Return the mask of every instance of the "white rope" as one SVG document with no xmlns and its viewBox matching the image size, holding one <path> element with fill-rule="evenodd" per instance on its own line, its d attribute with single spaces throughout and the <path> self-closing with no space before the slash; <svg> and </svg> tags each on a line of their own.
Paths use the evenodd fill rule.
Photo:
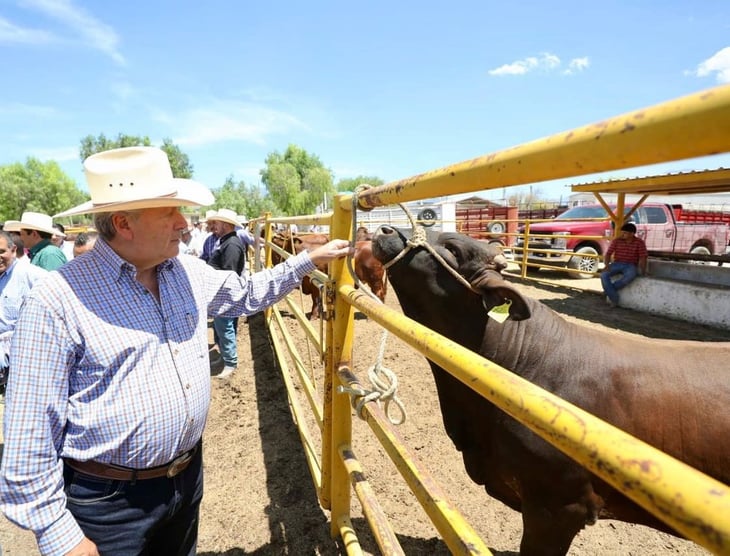
<svg viewBox="0 0 730 556">
<path fill-rule="evenodd" d="M 391 424 L 399 425 L 405 422 L 407 417 L 406 409 L 397 395 L 398 382 L 397 375 L 382 365 L 384 353 L 388 332 L 384 329 L 376 363 L 368 369 L 368 376 L 372 385 L 373 390 L 366 390 L 359 386 L 338 386 L 338 393 L 348 393 L 351 397 L 351 403 L 360 419 L 365 419 L 363 412 L 365 404 L 374 401 L 379 405 L 382 400 L 384 407 L 384 413 Z M 400 418 L 396 419 L 390 415 L 391 402 L 399 409 Z"/>
<path fill-rule="evenodd" d="M 371 186 L 367 184 L 361 184 L 356 187 L 352 196 L 352 224 L 350 246 L 354 253 L 357 225 L 358 192 L 371 188 Z M 352 278 L 354 283 L 358 288 L 372 299 L 382 304 L 383 302 L 368 288 L 364 288 L 362 283 L 357 276 L 353 266 L 352 255 L 348 254 L 346 258 L 346 266 L 350 275 Z M 383 278 L 387 280 L 387 273 Z"/>
<path fill-rule="evenodd" d="M 456 278 L 459 282 L 470 290 L 481 295 L 477 290 L 475 290 L 467 280 L 447 263 L 439 253 L 428 243 L 426 231 L 424 227 L 416 224 L 408 210 L 401 204 L 400 205 L 408 217 L 412 224 L 412 238 L 406 240 L 406 247 L 392 259 L 386 263 L 382 265 L 386 270 L 392 266 L 406 255 L 410 250 L 418 247 L 422 247 L 428 250 L 441 265 Z"/>
</svg>

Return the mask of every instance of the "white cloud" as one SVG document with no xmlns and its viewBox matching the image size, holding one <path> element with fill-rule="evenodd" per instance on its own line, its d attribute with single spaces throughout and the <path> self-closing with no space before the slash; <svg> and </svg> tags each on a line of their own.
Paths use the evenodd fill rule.
<svg viewBox="0 0 730 556">
<path fill-rule="evenodd" d="M 722 83 L 730 83 L 730 47 L 725 47 L 706 60 L 699 64 L 694 74 L 699 77 L 705 77 L 715 73 L 717 82 Z"/>
<path fill-rule="evenodd" d="M 575 58 L 570 61 L 567 69 L 563 73 L 567 75 L 571 75 L 575 73 L 580 72 L 586 69 L 590 66 L 590 61 L 588 57 L 582 57 L 580 58 Z"/>
<path fill-rule="evenodd" d="M 548 52 L 544 52 L 537 56 L 532 56 L 506 64 L 488 71 L 490 75 L 498 76 L 509 75 L 523 75 L 533 71 L 552 72 L 559 70 L 562 64 L 561 60 L 558 56 Z M 585 69 L 589 64 L 588 57 L 574 58 L 569 62 L 568 67 L 563 73 L 570 74 Z"/>
<path fill-rule="evenodd" d="M 46 15 L 62 23 L 75 32 L 82 42 L 106 54 L 119 64 L 124 65 L 126 61 L 118 49 L 119 38 L 112 27 L 100 21 L 88 13 L 82 8 L 73 4 L 72 0 L 23 0 L 21 4 L 37 10 Z"/>
<path fill-rule="evenodd" d="M 18 27 L 0 16 L 0 42 L 26 44 L 46 44 L 53 41 L 53 36 L 49 33 L 45 31 Z"/>
<path fill-rule="evenodd" d="M 179 130 L 174 140 L 178 145 L 200 145 L 232 140 L 242 141 L 264 146 L 269 136 L 289 133 L 296 129 L 309 129 L 302 121 L 290 114 L 254 104 L 231 101 L 219 101 L 212 103 L 208 103 L 207 107 L 192 110 L 177 115 L 174 120 Z M 163 114 L 157 114 L 157 119 L 167 119 Z"/>
</svg>

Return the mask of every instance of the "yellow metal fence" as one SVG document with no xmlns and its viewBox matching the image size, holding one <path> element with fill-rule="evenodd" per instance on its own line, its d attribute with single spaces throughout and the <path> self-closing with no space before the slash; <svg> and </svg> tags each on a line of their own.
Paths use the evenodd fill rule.
<svg viewBox="0 0 730 556">
<path fill-rule="evenodd" d="M 340 388 L 360 386 L 351 368 L 355 309 L 362 312 L 661 519 L 692 540 L 718 554 L 730 554 L 730 488 L 625 433 L 379 303 L 355 288 L 343 259 L 330 265 L 329 277 L 324 284 L 325 315 L 323 335 L 309 329 L 308 336 L 324 359 L 324 375 L 321 386 L 316 384 L 301 355 L 293 349 L 294 370 L 283 361 L 284 378 L 322 507 L 331 510 L 331 533 L 342 538 L 349 554 L 361 554 L 360 544 L 350 519 L 351 496 L 354 491 L 383 554 L 402 554 L 398 540 L 365 477 L 352 442 L 352 413 L 349 395 L 341 393 Z M 680 99 L 428 173 L 360 192 L 357 201 L 362 208 L 483 189 L 487 185 L 500 187 L 730 151 L 730 85 Z M 450 504 L 410 452 L 377 406 L 366 404 L 362 415 L 428 514 L 450 550 L 456 554 L 489 554 L 488 548 Z M 331 237 L 350 237 L 352 228 L 352 195 L 340 195 L 333 214 L 274 219 L 267 222 L 329 225 Z M 278 356 L 285 362 L 284 352 L 293 348 L 276 307 L 266 312 Z M 301 391 L 320 431 L 320 442 L 315 441 L 305 419 Z M 311 329 L 302 312 L 291 307 L 297 319 Z M 635 465 L 628 462 L 648 462 L 652 465 Z"/>
</svg>

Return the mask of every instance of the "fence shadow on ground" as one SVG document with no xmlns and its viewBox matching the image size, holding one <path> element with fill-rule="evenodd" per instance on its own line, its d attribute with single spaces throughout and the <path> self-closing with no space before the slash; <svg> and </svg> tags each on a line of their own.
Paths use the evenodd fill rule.
<svg viewBox="0 0 730 556">
<path fill-rule="evenodd" d="M 291 415 L 287 395 L 265 325 L 265 317 L 261 314 L 249 318 L 248 328 L 254 365 L 254 372 L 260 432 L 267 478 L 266 487 L 271 502 L 268 509 L 270 543 L 248 552 L 241 548 L 235 548 L 220 552 L 211 551 L 199 552 L 199 556 L 240 556 L 246 554 L 268 555 L 273 554 L 346 554 L 341 539 L 330 538 L 328 515 L 320 506 L 297 430 Z M 446 555 L 450 553 L 444 541 L 436 537 L 426 539 L 399 535 L 399 539 L 405 552 L 410 555 Z M 380 554 L 379 549 L 364 518 L 353 518 L 352 522 L 365 553 Z M 494 552 L 498 556 L 514 556 L 511 552 Z M 286 457 L 282 457 L 281 446 L 287 446 Z"/>
</svg>

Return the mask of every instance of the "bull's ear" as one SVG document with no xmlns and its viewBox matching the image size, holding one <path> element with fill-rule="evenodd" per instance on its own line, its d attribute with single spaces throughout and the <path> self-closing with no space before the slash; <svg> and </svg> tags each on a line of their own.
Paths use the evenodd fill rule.
<svg viewBox="0 0 730 556">
<path fill-rule="evenodd" d="M 488 311 L 509 301 L 509 315 L 512 320 L 519 321 L 530 318 L 531 314 L 530 310 L 523 296 L 510 285 L 500 278 L 490 278 L 481 282 L 476 288 L 482 294 L 483 304 Z"/>
</svg>

